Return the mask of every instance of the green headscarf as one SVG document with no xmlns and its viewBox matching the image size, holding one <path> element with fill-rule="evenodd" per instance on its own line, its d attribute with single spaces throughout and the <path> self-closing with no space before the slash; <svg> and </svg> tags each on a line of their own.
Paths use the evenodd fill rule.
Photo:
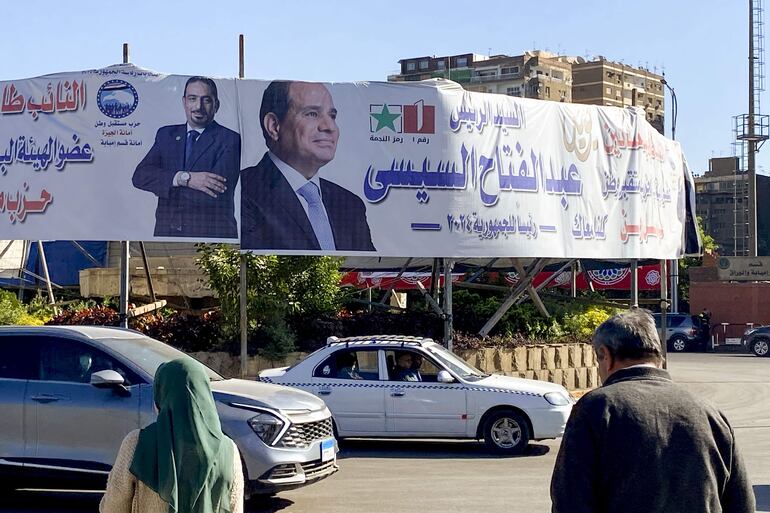
<svg viewBox="0 0 770 513">
<path fill-rule="evenodd" d="M 202 365 L 191 358 L 182 358 L 162 364 L 156 372 L 154 383 L 154 399 L 159 411 L 157 421 L 141 430 L 130 470 L 136 478 L 158 493 L 163 500 L 168 503 L 170 513 L 210 513 L 231 511 L 230 494 L 233 482 L 233 464 L 235 456 L 232 445 L 223 433 L 210 387 L 209 379 Z"/>
</svg>

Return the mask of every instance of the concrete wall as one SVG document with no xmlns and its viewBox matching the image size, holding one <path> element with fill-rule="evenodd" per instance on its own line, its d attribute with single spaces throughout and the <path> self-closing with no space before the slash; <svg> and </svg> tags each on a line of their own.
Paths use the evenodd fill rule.
<svg viewBox="0 0 770 513">
<path fill-rule="evenodd" d="M 579 390 L 599 387 L 598 369 L 594 351 L 589 344 L 561 344 L 555 345 L 521 346 L 511 350 L 494 348 L 475 350 L 456 351 L 458 354 L 471 364 L 485 372 L 548 381 L 563 385 L 569 390 Z M 239 358 L 223 352 L 198 352 L 191 355 L 223 375 L 229 377 L 239 376 L 240 372 Z M 305 357 L 307 353 L 291 353 L 282 361 L 270 361 L 260 357 L 249 357 L 247 375 L 254 377 L 262 370 L 275 367 L 288 366 Z"/>
</svg>

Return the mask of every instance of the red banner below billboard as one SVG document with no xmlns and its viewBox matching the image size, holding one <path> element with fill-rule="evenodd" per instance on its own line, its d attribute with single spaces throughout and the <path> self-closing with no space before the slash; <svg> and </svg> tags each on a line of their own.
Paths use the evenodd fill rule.
<svg viewBox="0 0 770 513">
<path fill-rule="evenodd" d="M 431 287 L 432 278 L 430 273 L 403 273 L 400 277 L 398 272 L 349 272 L 344 275 L 341 284 L 361 288 L 393 288 L 397 290 L 407 290 L 416 289 L 418 281 L 427 289 Z M 583 272 L 577 275 L 576 283 L 578 290 L 590 290 L 592 285 L 594 290 L 630 290 L 631 282 L 631 268 L 618 268 L 616 269 L 603 269 Z M 648 291 L 659 290 L 661 277 L 659 267 L 655 265 L 638 267 L 638 276 L 639 290 Z M 560 272 L 546 287 L 571 288 L 571 270 Z M 540 272 L 533 283 L 536 287 L 552 277 L 553 272 Z M 505 273 L 504 280 L 511 285 L 518 281 L 518 276 L 516 272 Z M 464 274 L 453 274 L 453 282 L 464 280 Z M 443 286 L 443 276 L 439 281 L 439 286 Z"/>
</svg>

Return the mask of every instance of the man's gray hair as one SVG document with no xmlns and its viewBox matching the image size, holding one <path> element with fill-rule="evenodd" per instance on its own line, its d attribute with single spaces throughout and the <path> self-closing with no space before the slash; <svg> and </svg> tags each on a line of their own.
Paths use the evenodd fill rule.
<svg viewBox="0 0 770 513">
<path fill-rule="evenodd" d="M 598 327 L 594 333 L 593 342 L 594 349 L 598 352 L 599 347 L 605 346 L 614 358 L 629 360 L 651 359 L 660 360 L 662 353 L 660 341 L 653 317 L 649 312 L 643 309 L 632 309 L 616 315 L 607 320 Z"/>
</svg>

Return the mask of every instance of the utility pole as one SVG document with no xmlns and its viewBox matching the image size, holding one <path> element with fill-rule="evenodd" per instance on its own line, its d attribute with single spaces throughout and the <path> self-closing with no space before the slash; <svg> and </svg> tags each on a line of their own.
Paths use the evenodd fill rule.
<svg viewBox="0 0 770 513">
<path fill-rule="evenodd" d="M 756 189 L 755 155 L 757 146 L 755 136 L 755 72 L 754 21 L 754 0 L 749 0 L 749 109 L 748 113 L 747 162 L 748 196 L 748 256 L 756 257 L 758 253 L 757 247 Z"/>
</svg>

